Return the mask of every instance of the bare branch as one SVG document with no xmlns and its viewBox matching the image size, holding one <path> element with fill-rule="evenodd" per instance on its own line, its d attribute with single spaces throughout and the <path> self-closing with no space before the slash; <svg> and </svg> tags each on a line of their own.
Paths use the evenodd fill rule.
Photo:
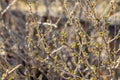
<svg viewBox="0 0 120 80">
<path fill-rule="evenodd" d="M 13 2 L 6 7 L 1 13 L 2 17 L 4 13 L 13 5 L 17 2 L 17 0 L 13 0 Z"/>
</svg>

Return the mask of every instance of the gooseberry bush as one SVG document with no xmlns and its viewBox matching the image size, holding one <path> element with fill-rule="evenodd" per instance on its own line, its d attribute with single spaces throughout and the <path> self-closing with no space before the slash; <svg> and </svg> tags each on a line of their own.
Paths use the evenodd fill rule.
<svg viewBox="0 0 120 80">
<path fill-rule="evenodd" d="M 60 0 L 62 1 L 54 0 L 31 0 L 19 1 L 15 0 L 11 1 L 3 0 L 1 2 L 0 30 L 0 65 L 1 63 L 0 70 L 0 78 L 3 80 L 61 80 L 118 80 L 120 76 L 119 70 L 120 68 L 120 56 L 119 58 L 120 50 L 120 23 L 119 0 L 104 0 Z M 23 7 L 19 11 L 20 5 L 24 4 L 28 7 L 26 12 Z M 39 12 L 42 8 L 44 12 L 45 7 L 45 13 L 41 16 Z M 18 5 L 15 9 L 15 5 Z M 41 8 L 40 5 L 44 5 Z M 40 6 L 40 10 L 39 9 Z"/>
</svg>

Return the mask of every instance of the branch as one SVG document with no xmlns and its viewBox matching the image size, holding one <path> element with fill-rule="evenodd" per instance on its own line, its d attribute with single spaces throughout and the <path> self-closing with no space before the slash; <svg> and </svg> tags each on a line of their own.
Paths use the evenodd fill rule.
<svg viewBox="0 0 120 80">
<path fill-rule="evenodd" d="M 2 17 L 3 15 L 13 4 L 17 2 L 17 0 L 13 0 L 13 2 L 6 7 L 1 13 Z"/>
<path fill-rule="evenodd" d="M 52 27 L 57 28 L 59 27 L 55 24 L 44 22 L 38 22 L 38 24 L 41 24 L 45 26 L 54 26 Z"/>
<path fill-rule="evenodd" d="M 119 30 L 117 35 L 112 39 L 107 42 L 110 43 L 112 42 L 119 37 L 120 33 L 120 30 Z"/>
</svg>

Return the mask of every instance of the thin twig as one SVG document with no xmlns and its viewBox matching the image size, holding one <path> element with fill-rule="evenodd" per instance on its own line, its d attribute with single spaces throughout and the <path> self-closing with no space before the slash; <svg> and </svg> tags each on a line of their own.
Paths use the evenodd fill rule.
<svg viewBox="0 0 120 80">
<path fill-rule="evenodd" d="M 52 27 L 57 28 L 59 27 L 55 24 L 53 24 L 45 22 L 38 22 L 38 24 L 41 24 L 45 26 L 54 26 Z"/>
<path fill-rule="evenodd" d="M 9 73 L 7 74 L 10 74 L 16 70 L 23 65 L 21 64 L 18 65 L 11 70 L 7 72 Z"/>
<path fill-rule="evenodd" d="M 120 29 L 118 33 L 113 39 L 112 39 L 107 42 L 110 43 L 112 42 L 119 37 L 120 33 Z"/>
<path fill-rule="evenodd" d="M 6 79 L 9 75 L 23 65 L 21 64 L 18 65 L 9 71 L 10 70 L 7 70 L 4 77 L 2 77 L 2 80 L 6 80 Z"/>
<path fill-rule="evenodd" d="M 4 13 L 13 5 L 17 2 L 17 0 L 13 0 L 13 2 L 6 7 L 1 13 L 2 17 Z"/>
</svg>

